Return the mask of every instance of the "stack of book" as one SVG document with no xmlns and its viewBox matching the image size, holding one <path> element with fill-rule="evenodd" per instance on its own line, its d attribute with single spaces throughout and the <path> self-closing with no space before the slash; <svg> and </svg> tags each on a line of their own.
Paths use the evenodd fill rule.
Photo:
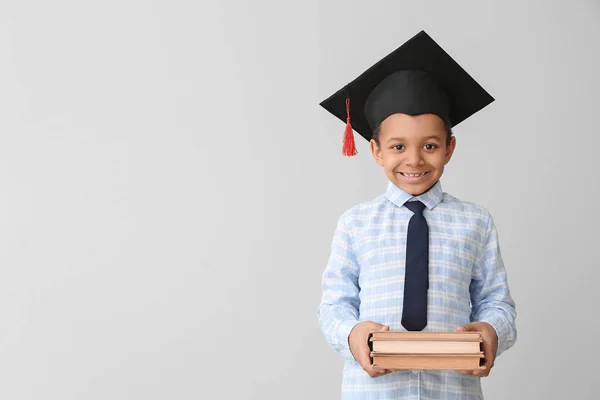
<svg viewBox="0 0 600 400">
<path fill-rule="evenodd" d="M 451 332 L 380 331 L 369 333 L 369 343 L 373 366 L 389 369 L 469 370 L 483 369 L 483 352 L 481 348 L 482 338 L 480 332 Z"/>
</svg>

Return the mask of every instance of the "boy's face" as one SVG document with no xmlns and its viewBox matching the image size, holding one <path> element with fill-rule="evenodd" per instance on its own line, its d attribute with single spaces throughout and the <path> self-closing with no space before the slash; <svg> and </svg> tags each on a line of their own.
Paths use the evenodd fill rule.
<svg viewBox="0 0 600 400">
<path fill-rule="evenodd" d="M 384 170 L 389 180 L 406 192 L 415 196 L 422 194 L 431 188 L 442 175 L 445 165 L 449 162 L 455 148 L 456 140 L 452 137 L 450 144 L 446 146 L 447 140 L 446 125 L 441 118 L 434 114 L 424 114 L 413 116 L 398 113 L 387 117 L 381 124 L 379 139 L 380 146 L 372 139 L 370 143 L 371 150 L 376 161 Z"/>
</svg>

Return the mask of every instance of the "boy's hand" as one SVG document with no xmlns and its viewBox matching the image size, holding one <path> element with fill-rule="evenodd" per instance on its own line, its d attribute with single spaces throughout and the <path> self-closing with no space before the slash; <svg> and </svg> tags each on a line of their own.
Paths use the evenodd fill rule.
<svg viewBox="0 0 600 400">
<path fill-rule="evenodd" d="M 389 331 L 389 326 L 384 325 L 371 321 L 363 321 L 354 326 L 350 333 L 349 340 L 350 349 L 355 359 L 368 374 L 372 378 L 382 376 L 395 371 L 396 370 L 386 369 L 375 367 L 371 364 L 370 349 L 368 343 L 368 337 L 370 332 L 377 331 Z"/>
<path fill-rule="evenodd" d="M 458 331 L 472 331 L 481 332 L 483 341 L 484 363 L 485 369 L 477 370 L 459 370 L 460 373 L 486 377 L 489 375 L 491 369 L 494 365 L 498 344 L 498 338 L 495 330 L 488 322 L 473 322 L 455 329 Z"/>
</svg>

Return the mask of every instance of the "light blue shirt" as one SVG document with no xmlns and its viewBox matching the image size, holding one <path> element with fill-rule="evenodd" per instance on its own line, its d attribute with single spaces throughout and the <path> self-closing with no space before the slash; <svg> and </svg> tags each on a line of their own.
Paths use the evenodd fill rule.
<svg viewBox="0 0 600 400">
<path fill-rule="evenodd" d="M 401 324 L 405 267 L 405 252 L 408 223 L 413 214 L 403 203 L 420 199 L 426 206 L 424 212 L 429 228 L 429 279 L 427 325 L 424 331 L 456 331 L 457 327 L 475 321 L 485 321 L 493 326 L 498 336 L 498 356 L 513 345 L 517 338 L 515 304 L 510 294 L 505 267 L 501 256 L 497 232 L 491 216 L 487 210 L 470 202 L 462 201 L 442 191 L 439 180 L 429 191 L 417 197 L 408 194 L 390 182 L 386 193 L 370 201 L 359 204 L 346 211 L 338 220 L 328 262 L 322 277 L 322 299 L 317 311 L 320 326 L 328 344 L 345 358 L 342 385 L 342 399 L 457 399 L 466 400 L 483 398 L 479 377 L 448 370 L 404 370 L 371 379 L 354 358 L 348 346 L 348 335 L 357 322 L 372 321 L 389 326 L 391 331 L 406 331 Z"/>
</svg>

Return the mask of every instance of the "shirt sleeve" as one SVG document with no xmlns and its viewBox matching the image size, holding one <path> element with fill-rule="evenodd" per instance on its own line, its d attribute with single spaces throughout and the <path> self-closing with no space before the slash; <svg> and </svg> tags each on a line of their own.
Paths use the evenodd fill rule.
<svg viewBox="0 0 600 400">
<path fill-rule="evenodd" d="M 349 361 L 355 361 L 349 347 L 348 341 L 350 332 L 359 321 L 359 285 L 358 281 L 359 267 L 345 219 L 345 213 L 339 220 L 335 231 L 328 262 L 322 276 L 322 299 L 317 311 L 320 326 L 326 340 L 331 347 Z"/>
<path fill-rule="evenodd" d="M 496 357 L 510 348 L 516 342 L 517 334 L 515 321 L 517 314 L 514 300 L 511 296 L 507 280 L 507 275 L 501 254 L 497 232 L 492 218 L 488 213 L 486 231 L 475 267 L 470 289 L 472 306 L 471 321 L 480 321 L 489 323 L 496 331 L 498 338 L 498 347 Z"/>
</svg>

